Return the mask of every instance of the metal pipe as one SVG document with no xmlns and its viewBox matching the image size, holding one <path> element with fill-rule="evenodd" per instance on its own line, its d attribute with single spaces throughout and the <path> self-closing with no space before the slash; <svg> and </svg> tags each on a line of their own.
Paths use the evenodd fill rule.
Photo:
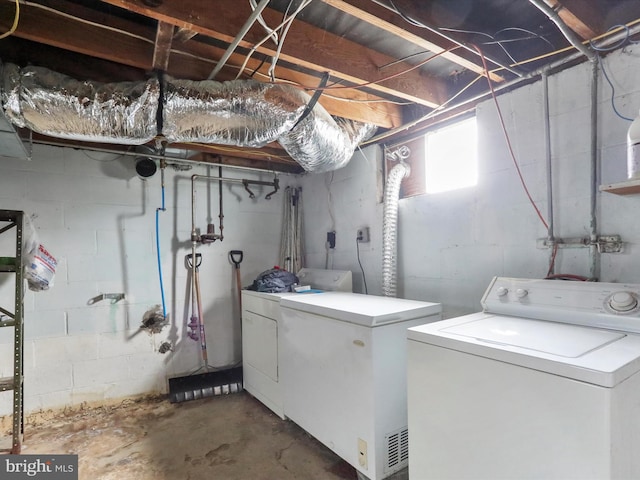
<svg viewBox="0 0 640 480">
<path fill-rule="evenodd" d="M 479 55 L 478 51 L 474 48 L 469 46 L 462 42 L 444 33 L 436 28 L 423 23 L 419 22 L 422 27 L 431 32 L 442 37 L 447 40 L 467 50 L 475 55 Z M 485 55 L 485 58 L 492 63 L 522 78 L 523 73 L 490 57 Z M 385 2 L 378 0 L 371 0 L 375 3 L 383 7 L 392 12 L 403 16 L 401 13 Z"/>
<path fill-rule="evenodd" d="M 237 166 L 219 163 L 220 162 L 206 162 L 191 160 L 179 157 L 146 153 L 144 153 L 144 157 L 160 160 L 164 160 L 179 164 L 218 166 L 230 169 L 240 170 L 264 173 L 266 169 L 262 169 L 251 167 Z M 128 156 L 137 157 L 142 156 L 140 152 L 121 151 L 119 150 L 88 146 L 76 147 L 59 142 L 36 140 L 31 143 L 44 145 L 63 148 L 70 148 L 105 153 L 116 154 L 124 156 Z M 289 174 L 285 172 L 277 172 L 280 174 Z"/>
<path fill-rule="evenodd" d="M 598 63 L 597 58 L 591 60 L 591 97 L 590 120 L 590 223 L 590 278 L 594 280 L 598 279 L 600 275 L 600 254 L 598 246 L 597 202 L 598 194 L 598 142 L 597 135 L 598 113 Z"/>
<path fill-rule="evenodd" d="M 596 57 L 596 54 L 582 43 L 581 41 L 559 16 L 556 10 L 550 7 L 542 0 L 529 0 L 529 2 L 545 14 L 551 21 L 555 23 L 558 28 L 568 41 L 578 50 L 589 59 L 593 61 Z"/>
<path fill-rule="evenodd" d="M 260 16 L 262 12 L 266 7 L 270 0 L 262 0 L 253 11 L 245 23 L 214 68 L 208 77 L 208 80 L 212 80 L 221 70 L 235 50 L 236 48 L 247 33 Z"/>
<path fill-rule="evenodd" d="M 277 178 L 272 182 L 267 182 L 255 180 L 249 180 L 237 178 L 231 178 L 227 177 L 202 175 L 195 174 L 191 176 L 191 241 L 197 243 L 199 239 L 196 228 L 195 215 L 196 194 L 195 189 L 195 181 L 199 179 L 210 181 L 218 181 L 221 187 L 222 182 L 241 184 L 271 185 L 275 187 Z M 220 220 L 220 227 L 221 231 L 218 237 L 222 241 L 222 231 L 223 227 L 222 220 L 222 198 L 220 198 L 220 212 L 219 216 Z M 219 167 L 219 173 L 222 173 L 222 167 Z M 220 197 L 222 197 L 222 191 L 220 188 Z M 195 255 L 195 251 L 191 252 Z"/>
<path fill-rule="evenodd" d="M 219 183 L 218 181 L 219 187 L 219 238 L 222 242 L 223 238 L 223 228 L 224 230 L 223 221 L 224 216 L 223 211 L 223 200 L 222 183 L 223 185 L 222 176 L 222 167 L 219 167 L 218 171 L 219 175 Z"/>
<path fill-rule="evenodd" d="M 548 240 L 550 245 L 554 246 L 554 220 L 553 197 L 552 155 L 551 144 L 550 112 L 549 105 L 548 72 L 542 72 L 543 103 L 544 137 L 545 146 L 547 185 L 547 196 L 548 208 L 547 212 L 548 234 Z M 553 260 L 550 260 L 550 266 L 549 273 L 554 274 L 554 269 Z M 553 253 L 556 248 L 552 248 L 551 259 L 553 259 L 554 257 Z"/>
<path fill-rule="evenodd" d="M 491 95 L 490 91 L 485 92 L 464 100 L 451 106 L 430 112 L 424 116 L 406 124 L 387 131 L 381 134 L 375 136 L 366 141 L 361 143 L 360 146 L 376 143 L 384 139 L 407 130 L 426 121 L 440 116 L 462 107 L 468 104 L 473 104 Z M 533 80 L 544 72 L 551 73 L 563 66 L 583 56 L 582 52 L 576 52 L 557 61 L 529 73 L 520 78 L 499 84 L 494 86 L 494 92 L 498 93 L 506 89 L 512 88 Z M 629 28 L 628 32 L 623 30 L 604 39 L 598 44 L 598 47 L 605 47 L 613 44 L 627 37 L 627 35 L 632 36 L 640 32 L 640 23 Z"/>
</svg>

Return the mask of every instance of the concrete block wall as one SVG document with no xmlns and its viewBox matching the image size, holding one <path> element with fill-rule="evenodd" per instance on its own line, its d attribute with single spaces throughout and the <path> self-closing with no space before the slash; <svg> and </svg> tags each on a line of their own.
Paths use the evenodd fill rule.
<svg viewBox="0 0 640 480">
<path fill-rule="evenodd" d="M 481 297 L 491 278 L 496 275 L 537 278 L 546 276 L 550 251 L 536 248 L 536 239 L 546 237 L 547 231 L 526 198 L 509 154 L 493 100 L 479 104 L 476 111 L 479 133 L 479 181 L 476 187 L 400 200 L 398 231 L 398 295 L 402 297 L 443 302 L 445 317 L 479 310 Z M 371 243 L 361 245 L 360 255 L 370 293 L 381 294 L 382 205 L 375 200 L 379 179 L 378 171 L 381 152 L 376 146 L 359 152 L 345 169 L 328 174 L 304 177 L 304 189 L 320 199 L 313 204 L 305 203 L 305 223 L 309 266 L 323 266 L 325 257 L 324 238 L 326 229 L 335 224 L 338 242 L 333 257 L 333 267 L 353 269 L 355 289 L 364 292 L 355 244 L 351 240 L 358 225 L 371 226 Z M 584 63 L 549 77 L 555 236 L 582 237 L 589 233 L 589 146 L 590 64 Z M 542 214 L 547 217 L 547 191 L 544 140 L 543 98 L 541 80 L 498 97 L 515 153 L 530 192 Z M 620 234 L 625 242 L 625 253 L 601 256 L 601 281 L 640 282 L 640 223 L 636 220 L 640 195 L 621 196 L 601 192 L 598 196 L 598 225 L 601 234 Z M 600 161 L 599 184 L 617 183 L 626 180 L 626 133 L 630 123 L 617 117 L 611 107 L 611 90 L 600 73 L 599 92 L 598 137 Z M 640 46 L 633 45 L 604 57 L 603 63 L 616 88 L 615 104 L 626 116 L 635 117 L 640 106 Z M 588 276 L 589 272 L 588 249 L 561 250 L 557 257 L 556 271 Z M 332 198 L 333 220 L 326 198 Z"/>
<path fill-rule="evenodd" d="M 132 157 L 35 145 L 32 161 L 0 158 L 0 209 L 22 210 L 33 216 L 39 241 L 59 260 L 53 288 L 47 291 L 25 293 L 25 409 L 32 411 L 146 393 L 166 392 L 168 377 L 192 372 L 201 366 L 199 344 L 187 338 L 185 325 L 190 315 L 190 276 L 183 257 L 190 252 L 191 208 L 191 174 L 218 175 L 218 167 L 197 166 L 185 173 L 166 168 L 166 212 L 160 212 L 160 249 L 169 324 L 160 334 L 150 335 L 139 328 L 145 312 L 161 304 L 155 235 L 155 211 L 161 204 L 160 173 L 143 182 L 135 173 Z M 282 220 L 283 195 L 277 194 L 269 202 L 263 198 L 270 187 L 255 187 L 257 199 L 249 199 L 242 185 L 224 184 L 224 241 L 197 248 L 203 257 L 200 275 L 210 365 L 226 366 L 241 361 L 240 321 L 233 264 L 227 259 L 229 250 L 243 250 L 242 285 L 249 285 L 259 272 L 277 264 Z M 197 226 L 204 231 L 209 218 L 218 226 L 218 184 L 199 181 L 196 187 Z M 0 377 L 12 375 L 13 328 L 0 329 Z M 13 278 L 3 274 L 0 280 L 0 304 L 13 311 Z M 271 175 L 223 168 L 223 176 L 271 181 Z M 11 256 L 15 236 L 8 232 L 0 236 L 0 256 Z M 103 293 L 124 293 L 127 298 L 114 304 L 107 300 L 90 304 L 91 299 Z M 11 413 L 11 393 L 0 394 L 0 415 Z M 164 355 L 158 352 L 159 345 L 168 340 L 174 350 Z M 293 177 L 280 176 L 283 189 Z"/>
</svg>

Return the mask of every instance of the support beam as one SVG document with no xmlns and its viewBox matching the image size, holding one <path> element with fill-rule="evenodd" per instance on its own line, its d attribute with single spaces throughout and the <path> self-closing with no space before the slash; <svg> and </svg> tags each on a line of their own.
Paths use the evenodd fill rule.
<svg viewBox="0 0 640 480">
<path fill-rule="evenodd" d="M 154 70 L 167 71 L 168 67 L 172 41 L 173 37 L 174 25 L 162 22 L 158 22 L 156 33 L 155 43 L 152 62 Z"/>
</svg>

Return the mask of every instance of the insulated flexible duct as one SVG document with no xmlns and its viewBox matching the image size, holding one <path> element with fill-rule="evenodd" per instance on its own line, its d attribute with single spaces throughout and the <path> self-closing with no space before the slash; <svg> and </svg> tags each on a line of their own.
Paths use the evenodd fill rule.
<svg viewBox="0 0 640 480">
<path fill-rule="evenodd" d="M 277 140 L 292 158 L 308 172 L 322 172 L 337 169 L 347 164 L 358 144 L 375 133 L 375 125 L 333 117 L 318 103 L 310 112 L 305 111 L 311 98 L 306 92 L 289 85 L 261 83 L 253 80 L 224 82 L 178 80 L 165 76 L 164 97 L 160 97 L 160 83 L 156 78 L 143 82 L 102 83 L 87 81 L 81 82 L 41 67 L 20 68 L 12 64 L 5 64 L 2 76 L 2 98 L 5 114 L 15 125 L 54 137 L 84 141 L 140 145 L 148 142 L 158 135 L 162 135 L 170 142 L 196 142 L 251 147 L 260 147 Z M 162 132 L 158 127 L 158 108 L 162 108 Z"/>
<path fill-rule="evenodd" d="M 178 80 L 167 77 L 165 85 L 165 103 L 163 111 L 163 134 L 171 142 L 196 142 L 258 147 L 277 140 L 289 155 L 308 172 L 321 172 L 338 169 L 346 165 L 358 144 L 375 133 L 376 126 L 332 116 L 318 103 L 303 120 L 298 123 L 311 98 L 307 93 L 289 85 L 260 83 L 252 80 L 223 82 Z"/>
<path fill-rule="evenodd" d="M 398 204 L 401 182 L 410 172 L 410 167 L 404 163 L 398 163 L 391 170 L 387 177 L 387 182 L 385 188 L 383 214 L 383 250 L 382 254 L 383 264 L 382 292 L 384 296 L 396 297 L 397 293 L 396 283 L 397 275 L 397 230 Z"/>
<path fill-rule="evenodd" d="M 36 132 L 55 137 L 81 141 L 138 145 L 151 141 L 157 134 L 156 118 L 160 94 L 160 84 L 155 78 L 142 82 L 104 83 L 88 81 L 82 82 L 41 67 L 27 67 L 22 69 L 12 64 L 5 64 L 3 68 L 2 97 L 5 114 L 16 126 L 28 128 Z"/>
<path fill-rule="evenodd" d="M 286 86 L 262 83 L 255 81 L 232 81 L 226 82 L 181 80 L 165 77 L 165 101 L 163 111 L 163 134 L 171 142 L 196 142 L 251 147 L 258 148 L 275 141 L 282 135 L 293 128 L 297 119 L 304 112 L 305 103 L 301 96 L 295 95 L 298 91 L 291 92 Z"/>
</svg>

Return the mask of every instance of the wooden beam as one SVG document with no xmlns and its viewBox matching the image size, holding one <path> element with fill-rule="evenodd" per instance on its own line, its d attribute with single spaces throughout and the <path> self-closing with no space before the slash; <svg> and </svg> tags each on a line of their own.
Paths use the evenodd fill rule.
<svg viewBox="0 0 640 480">
<path fill-rule="evenodd" d="M 184 28 L 179 28 L 175 34 L 174 37 L 175 40 L 181 43 L 183 43 L 191 39 L 198 34 L 197 33 L 197 32 Z"/>
<path fill-rule="evenodd" d="M 265 154 L 264 148 L 259 150 L 224 148 L 213 145 L 195 144 L 172 144 L 171 148 L 183 148 L 189 150 L 198 150 L 199 152 L 189 157 L 189 160 L 208 163 L 226 163 L 234 165 L 282 172 L 295 173 L 302 173 L 305 171 L 298 163 L 291 159 L 283 157 L 276 152 L 272 155 Z"/>
<path fill-rule="evenodd" d="M 391 95 L 431 107 L 438 106 L 447 98 L 447 87 L 444 81 L 414 69 L 395 78 L 385 79 L 391 75 L 403 72 L 411 65 L 401 64 L 382 71 L 378 67 L 395 61 L 395 59 L 301 21 L 297 20 L 291 26 L 280 56 L 283 61 L 319 72 L 327 72 L 343 81 L 359 84 L 369 83 L 368 88 L 381 94 Z M 159 20 L 229 43 L 233 41 L 239 29 L 251 12 L 249 4 L 232 0 L 216 0 L 214 12 L 210 3 L 197 0 L 183 0 L 179 2 L 166 2 L 156 8 L 150 8 L 140 0 L 101 0 L 107 3 Z M 242 47 L 251 48 L 264 37 L 264 30 L 258 26 L 251 29 L 241 42 Z M 268 8 L 263 11 L 263 17 L 268 24 L 277 26 L 281 21 L 282 13 Z M 276 52 L 272 45 L 267 41 L 257 51 L 272 57 Z M 224 11 L 224 15 L 214 13 Z"/>
<path fill-rule="evenodd" d="M 153 29 L 148 27 L 142 28 L 136 24 L 131 25 L 118 19 L 116 31 L 98 28 L 74 19 L 32 6 L 23 6 L 21 10 L 21 20 L 15 36 L 21 38 L 148 71 L 152 69 L 155 46 Z M 336 90 L 321 96 L 320 103 L 333 115 L 374 124 L 387 128 L 402 124 L 401 107 L 392 103 L 382 103 L 382 98 L 359 91 Z M 220 58 L 222 49 L 191 40 L 173 49 L 167 72 L 175 77 L 198 80 L 206 77 L 213 67 L 215 58 Z M 316 85 L 318 81 L 316 77 L 284 68 L 279 70 L 283 79 L 299 84 Z M 112 26 L 109 18 L 96 18 L 92 11 L 72 5 L 75 18 L 93 22 L 99 20 L 102 25 Z M 7 14 L 12 7 L 9 2 L 0 3 L 0 28 L 9 28 L 11 15 Z M 81 62 L 74 71 L 86 68 L 85 79 L 95 79 L 99 75 L 94 68 L 89 68 Z M 236 53 L 229 61 L 239 65 L 245 57 Z M 261 62 L 253 58 L 247 66 L 252 70 L 258 68 Z M 261 80 L 268 79 L 266 72 L 268 65 L 258 70 Z M 63 8 L 67 3 L 57 0 L 57 8 Z M 119 81 L 125 79 L 114 77 L 110 81 Z M 123 32 L 136 32 L 134 37 Z M 103 78 L 97 78 L 101 81 L 109 81 Z M 55 70 L 55 65 L 48 66 Z"/>
<path fill-rule="evenodd" d="M 369 0 L 322 0 L 325 4 L 394 35 L 435 54 L 440 54 L 444 58 L 464 68 L 480 74 L 486 74 L 481 64 L 473 62 L 459 55 L 457 51 L 446 51 L 457 47 L 454 43 L 439 35 L 434 34 L 427 30 L 410 24 L 389 10 Z M 492 80 L 498 82 L 504 81 L 504 78 L 495 73 L 490 74 Z"/>
<path fill-rule="evenodd" d="M 575 32 L 584 40 L 592 39 L 597 36 L 600 29 L 598 27 L 602 22 L 602 14 L 595 9 L 588 1 L 580 0 L 564 0 L 560 1 L 556 0 L 545 0 L 545 3 L 556 10 L 560 18 Z"/>
<path fill-rule="evenodd" d="M 158 22 L 156 33 L 155 41 L 152 64 L 154 70 L 167 71 L 168 67 L 171 47 L 173 36 L 174 27 L 172 24 L 168 24 L 164 22 Z"/>
</svg>

